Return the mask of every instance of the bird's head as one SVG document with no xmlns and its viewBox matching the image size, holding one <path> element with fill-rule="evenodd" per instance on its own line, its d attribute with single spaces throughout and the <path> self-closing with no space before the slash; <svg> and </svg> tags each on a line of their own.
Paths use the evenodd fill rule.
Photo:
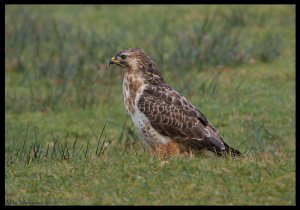
<svg viewBox="0 0 300 210">
<path fill-rule="evenodd" d="M 109 67 L 111 64 L 115 64 L 119 66 L 125 70 L 131 72 L 135 74 L 138 74 L 147 81 L 147 80 L 151 83 L 164 82 L 164 81 L 158 69 L 152 59 L 146 54 L 144 50 L 137 48 L 130 48 L 121 51 L 116 54 L 109 62 Z"/>
<path fill-rule="evenodd" d="M 111 64 L 115 64 L 123 68 L 130 68 L 132 69 L 139 68 L 142 63 L 142 61 L 147 60 L 148 56 L 146 54 L 142 49 L 134 48 L 128 48 L 130 49 L 123 50 L 119 52 L 113 57 L 111 59 L 109 63 L 109 67 Z"/>
</svg>

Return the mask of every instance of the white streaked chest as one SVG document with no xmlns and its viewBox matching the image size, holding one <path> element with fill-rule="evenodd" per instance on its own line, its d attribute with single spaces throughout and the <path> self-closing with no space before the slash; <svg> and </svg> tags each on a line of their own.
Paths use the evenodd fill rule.
<svg viewBox="0 0 300 210">
<path fill-rule="evenodd" d="M 149 146 L 157 144 L 165 144 L 169 142 L 170 138 L 161 135 L 152 127 L 150 122 L 146 116 L 139 111 L 137 104 L 145 87 L 147 86 L 143 81 L 138 75 L 135 76 L 128 73 L 125 73 L 123 81 L 123 88 L 124 102 L 126 110 L 131 117 L 138 134 L 147 145 Z"/>
<path fill-rule="evenodd" d="M 131 73 L 126 71 L 124 75 L 123 82 L 123 87 L 124 103 L 126 110 L 129 113 L 127 114 L 133 115 L 135 111 L 135 107 L 137 102 L 137 98 L 141 93 L 143 91 L 143 87 L 145 86 L 144 82 L 141 77 L 137 74 Z"/>
</svg>

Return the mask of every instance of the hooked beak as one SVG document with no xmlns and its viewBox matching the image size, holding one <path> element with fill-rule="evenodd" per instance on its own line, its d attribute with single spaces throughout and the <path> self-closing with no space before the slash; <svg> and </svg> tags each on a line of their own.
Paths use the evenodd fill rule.
<svg viewBox="0 0 300 210">
<path fill-rule="evenodd" d="M 119 61 L 114 57 L 113 56 L 109 62 L 109 66 L 112 64 L 117 64 L 121 61 Z"/>
</svg>

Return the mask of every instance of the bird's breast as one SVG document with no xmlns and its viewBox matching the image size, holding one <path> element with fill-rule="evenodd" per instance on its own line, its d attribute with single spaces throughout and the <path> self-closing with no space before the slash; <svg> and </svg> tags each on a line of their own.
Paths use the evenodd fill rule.
<svg viewBox="0 0 300 210">
<path fill-rule="evenodd" d="M 142 92 L 143 88 L 144 82 L 140 77 L 138 74 L 131 73 L 127 72 L 125 72 L 123 82 L 123 89 L 124 101 L 125 107 L 127 111 L 130 115 L 133 115 L 135 112 L 136 105 L 137 101 L 137 99 Z"/>
</svg>

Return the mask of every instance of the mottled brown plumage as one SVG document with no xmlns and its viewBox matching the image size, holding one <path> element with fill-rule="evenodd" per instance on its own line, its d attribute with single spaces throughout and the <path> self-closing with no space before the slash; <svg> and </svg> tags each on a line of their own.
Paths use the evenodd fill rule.
<svg viewBox="0 0 300 210">
<path fill-rule="evenodd" d="M 208 121 L 202 113 L 175 90 L 166 84 L 156 65 L 148 55 L 142 49 L 131 48 L 120 52 L 116 56 L 111 59 L 110 64 L 116 64 L 124 69 L 123 89 L 124 99 L 124 103 L 127 111 L 131 116 L 134 124 L 137 129 L 139 135 L 144 141 L 149 148 L 150 153 L 160 156 L 166 156 L 175 154 L 195 152 L 197 153 L 202 150 L 208 150 L 214 152 L 219 155 L 229 155 L 233 156 L 242 155 L 239 151 L 234 149 L 225 143 L 223 139 L 218 132 Z"/>
</svg>

